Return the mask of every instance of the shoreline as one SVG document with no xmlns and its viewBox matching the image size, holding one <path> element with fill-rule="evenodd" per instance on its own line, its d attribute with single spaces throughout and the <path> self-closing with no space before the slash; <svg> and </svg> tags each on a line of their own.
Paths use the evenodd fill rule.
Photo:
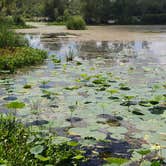
<svg viewBox="0 0 166 166">
<path fill-rule="evenodd" d="M 29 25 L 34 26 L 37 28 L 21 29 L 17 29 L 16 31 L 17 33 L 28 34 L 34 34 L 38 35 L 40 34 L 44 35 L 53 34 L 67 34 L 64 36 L 59 35 L 58 38 L 64 38 L 64 37 L 70 40 L 70 39 L 76 41 L 92 41 L 90 40 L 97 41 L 122 41 L 143 40 L 166 40 L 166 25 L 117 25 L 97 26 L 87 26 L 87 30 L 67 30 L 65 26 L 53 25 L 47 25 L 44 23 L 34 23 L 30 22 L 26 24 Z"/>
</svg>

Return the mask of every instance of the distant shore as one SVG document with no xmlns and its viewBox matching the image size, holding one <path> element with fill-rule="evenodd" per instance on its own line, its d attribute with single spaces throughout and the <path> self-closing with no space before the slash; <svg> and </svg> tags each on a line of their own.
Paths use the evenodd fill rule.
<svg viewBox="0 0 166 166">
<path fill-rule="evenodd" d="M 46 23 L 28 22 L 27 24 L 35 27 L 37 28 L 21 29 L 15 30 L 19 33 L 23 33 L 23 34 L 27 33 L 32 34 L 57 34 L 66 33 L 65 37 L 76 41 L 86 41 L 90 40 L 101 41 L 113 41 L 120 40 L 124 41 L 141 40 L 157 40 L 155 39 L 162 40 L 166 40 L 166 25 L 120 25 L 100 26 L 87 26 L 87 30 L 67 30 L 65 26 L 47 25 Z M 60 34 L 59 37 L 61 37 Z"/>
</svg>

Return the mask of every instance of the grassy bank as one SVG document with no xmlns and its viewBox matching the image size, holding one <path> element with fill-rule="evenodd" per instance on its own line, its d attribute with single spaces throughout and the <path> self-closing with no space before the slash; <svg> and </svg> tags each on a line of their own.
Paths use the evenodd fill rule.
<svg viewBox="0 0 166 166">
<path fill-rule="evenodd" d="M 3 25 L 1 24 L 6 25 L 11 29 L 19 29 L 32 28 L 32 26 L 26 24 L 25 20 L 20 16 L 19 15 L 11 16 L 1 16 L 0 14 L 0 24 Z"/>
</svg>

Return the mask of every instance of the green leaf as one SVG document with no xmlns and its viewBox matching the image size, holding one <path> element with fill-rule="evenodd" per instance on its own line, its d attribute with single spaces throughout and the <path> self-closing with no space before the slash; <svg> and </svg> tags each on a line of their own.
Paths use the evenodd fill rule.
<svg viewBox="0 0 166 166">
<path fill-rule="evenodd" d="M 125 96 L 123 97 L 127 100 L 130 100 L 135 98 L 135 96 Z"/>
<path fill-rule="evenodd" d="M 151 162 L 149 161 L 145 161 L 147 160 L 143 161 L 140 165 L 141 166 L 151 166 Z"/>
<path fill-rule="evenodd" d="M 116 89 L 108 89 L 107 92 L 113 94 L 120 92 Z"/>
<path fill-rule="evenodd" d="M 71 140 L 70 138 L 63 137 L 57 136 L 59 137 L 55 137 L 55 139 L 53 139 L 52 143 L 56 145 L 58 145 L 64 143 L 65 143 Z"/>
<path fill-rule="evenodd" d="M 40 145 L 38 145 L 30 149 L 30 151 L 31 153 L 36 155 L 42 153 L 44 149 L 44 146 Z"/>
<path fill-rule="evenodd" d="M 27 141 L 28 144 L 31 143 L 35 140 L 35 135 L 34 137 L 33 135 L 29 137 Z"/>
<path fill-rule="evenodd" d="M 35 155 L 35 158 L 39 159 L 41 161 L 46 161 L 50 160 L 50 157 L 45 157 L 41 155 Z"/>
<path fill-rule="evenodd" d="M 6 105 L 8 109 L 21 109 L 25 107 L 25 104 L 22 102 L 21 102 L 15 101 L 17 102 L 13 102 L 9 103 Z"/>
<path fill-rule="evenodd" d="M 112 157 L 104 159 L 110 164 L 117 164 L 119 166 L 123 164 L 128 162 L 130 160 L 122 158 L 117 158 Z"/>
<path fill-rule="evenodd" d="M 146 155 L 152 152 L 148 149 L 143 149 L 136 152 L 142 155 Z"/>
<path fill-rule="evenodd" d="M 81 160 L 85 157 L 82 155 L 78 155 L 74 157 L 73 158 L 73 159 L 80 160 Z"/>
<path fill-rule="evenodd" d="M 78 142 L 72 141 L 70 142 L 68 142 L 67 145 L 74 147 L 78 146 L 80 144 Z"/>
</svg>

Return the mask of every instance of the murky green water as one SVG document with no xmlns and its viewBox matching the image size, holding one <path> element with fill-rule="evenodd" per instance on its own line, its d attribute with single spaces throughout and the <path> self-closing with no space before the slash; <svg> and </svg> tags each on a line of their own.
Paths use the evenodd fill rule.
<svg viewBox="0 0 166 166">
<path fill-rule="evenodd" d="M 80 141 L 84 145 L 88 146 L 90 149 L 105 152 L 106 148 L 108 153 L 124 157 L 130 157 L 131 153 L 127 150 L 143 147 L 149 148 L 156 144 L 161 145 L 163 158 L 166 154 L 165 145 L 166 147 L 166 134 L 165 130 L 166 126 L 166 48 L 166 41 L 140 41 L 122 42 L 118 41 L 112 42 L 97 42 L 93 41 L 85 42 L 75 42 L 66 38 L 57 38 L 54 36 L 27 36 L 31 45 L 36 48 L 46 49 L 49 53 L 49 57 L 42 66 L 34 67 L 20 72 L 16 75 L 12 76 L 2 76 L 0 83 L 0 109 L 2 113 L 13 112 L 5 108 L 5 103 L 17 100 L 22 101 L 26 103 L 26 108 L 22 110 L 17 110 L 17 116 L 21 118 L 27 125 L 32 125 L 34 130 L 38 129 L 49 132 L 56 132 L 59 136 Z M 55 64 L 50 58 L 54 53 L 61 60 L 61 64 Z M 74 60 L 70 62 L 66 62 L 66 57 L 70 54 L 74 56 Z M 32 85 L 31 89 L 24 89 L 25 84 Z M 128 101 L 125 96 L 131 97 L 131 101 Z M 102 144 L 99 140 L 104 140 L 107 142 Z"/>
</svg>

